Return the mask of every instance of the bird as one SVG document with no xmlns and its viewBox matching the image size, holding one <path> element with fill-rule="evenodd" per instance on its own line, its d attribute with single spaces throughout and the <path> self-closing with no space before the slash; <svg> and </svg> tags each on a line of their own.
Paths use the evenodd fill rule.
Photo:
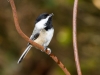
<svg viewBox="0 0 100 75">
<path fill-rule="evenodd" d="M 51 13 L 52 14 L 45 13 L 43 13 L 39 15 L 35 21 L 35 26 L 33 30 L 32 35 L 30 37 L 31 40 L 44 47 L 44 52 L 46 50 L 52 38 L 54 33 L 54 29 L 52 23 L 52 16 L 55 14 Z M 20 57 L 17 63 L 18 64 L 22 62 L 22 61 L 25 57 L 29 51 L 33 46 L 29 43 L 28 44 L 25 50 Z"/>
</svg>

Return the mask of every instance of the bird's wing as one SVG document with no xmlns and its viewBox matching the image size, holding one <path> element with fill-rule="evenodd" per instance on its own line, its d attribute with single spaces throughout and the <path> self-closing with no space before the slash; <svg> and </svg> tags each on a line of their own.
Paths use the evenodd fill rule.
<svg viewBox="0 0 100 75">
<path fill-rule="evenodd" d="M 31 36 L 30 37 L 31 40 L 33 40 L 37 39 L 40 33 L 40 29 L 38 29 L 35 27 Z M 29 42 L 28 45 L 30 44 Z"/>
<path fill-rule="evenodd" d="M 19 64 L 24 58 L 30 49 L 31 49 L 32 45 L 31 46 L 29 42 L 28 45 L 28 46 L 23 53 L 19 59 L 17 63 Z M 40 31 L 39 29 L 35 28 L 34 29 L 32 35 L 30 37 L 31 40 L 34 40 L 38 38 Z"/>
</svg>

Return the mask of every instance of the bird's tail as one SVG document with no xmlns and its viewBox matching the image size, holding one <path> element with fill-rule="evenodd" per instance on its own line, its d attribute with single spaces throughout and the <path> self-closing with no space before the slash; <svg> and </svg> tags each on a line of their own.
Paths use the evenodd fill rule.
<svg viewBox="0 0 100 75">
<path fill-rule="evenodd" d="M 24 58 L 29 51 L 31 49 L 32 45 L 29 45 L 25 50 L 19 59 L 17 63 L 19 64 Z"/>
</svg>

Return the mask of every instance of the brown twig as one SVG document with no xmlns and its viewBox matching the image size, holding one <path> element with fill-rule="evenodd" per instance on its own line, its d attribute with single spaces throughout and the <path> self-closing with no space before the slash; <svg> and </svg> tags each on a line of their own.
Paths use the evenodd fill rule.
<svg viewBox="0 0 100 75">
<path fill-rule="evenodd" d="M 77 16 L 77 12 L 78 0 L 74 0 L 73 15 L 73 41 L 74 53 L 75 61 L 78 75 L 82 75 L 80 66 L 78 54 L 77 41 L 77 34 L 76 29 L 77 25 L 76 20 Z"/>
<path fill-rule="evenodd" d="M 10 3 L 12 8 L 13 16 L 15 24 L 15 26 L 17 30 L 17 31 L 26 41 L 30 43 L 35 47 L 36 47 L 41 50 L 44 50 L 44 48 L 40 45 L 34 42 L 27 37 L 22 31 L 19 26 L 19 24 L 17 14 L 15 5 L 13 0 L 9 0 Z M 66 75 L 70 75 L 70 73 L 69 72 L 59 59 L 54 55 L 52 54 L 50 54 L 50 56 L 59 66 L 64 72 Z M 45 52 L 47 55 L 49 53 L 47 49 Z"/>
</svg>

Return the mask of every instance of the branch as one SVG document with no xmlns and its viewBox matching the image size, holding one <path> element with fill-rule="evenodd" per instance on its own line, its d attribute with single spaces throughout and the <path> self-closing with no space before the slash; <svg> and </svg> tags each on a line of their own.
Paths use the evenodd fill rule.
<svg viewBox="0 0 100 75">
<path fill-rule="evenodd" d="M 12 9 L 13 15 L 14 20 L 16 29 L 19 34 L 28 42 L 30 43 L 35 47 L 39 49 L 44 51 L 44 48 L 40 45 L 34 42 L 27 37 L 22 31 L 19 26 L 18 18 L 15 5 L 13 0 L 9 0 L 10 4 Z M 69 72 L 59 59 L 54 55 L 52 54 L 50 54 L 50 56 L 59 66 L 64 72 L 66 75 L 70 75 L 70 73 Z M 49 51 L 47 50 L 44 52 L 47 54 L 49 54 Z"/>
<path fill-rule="evenodd" d="M 74 53 L 75 61 L 78 75 L 82 75 L 80 67 L 79 59 L 78 54 L 77 41 L 77 35 L 76 31 L 78 31 L 76 29 L 77 25 L 76 20 L 77 16 L 77 12 L 78 0 L 74 0 L 73 15 L 73 41 Z"/>
</svg>

